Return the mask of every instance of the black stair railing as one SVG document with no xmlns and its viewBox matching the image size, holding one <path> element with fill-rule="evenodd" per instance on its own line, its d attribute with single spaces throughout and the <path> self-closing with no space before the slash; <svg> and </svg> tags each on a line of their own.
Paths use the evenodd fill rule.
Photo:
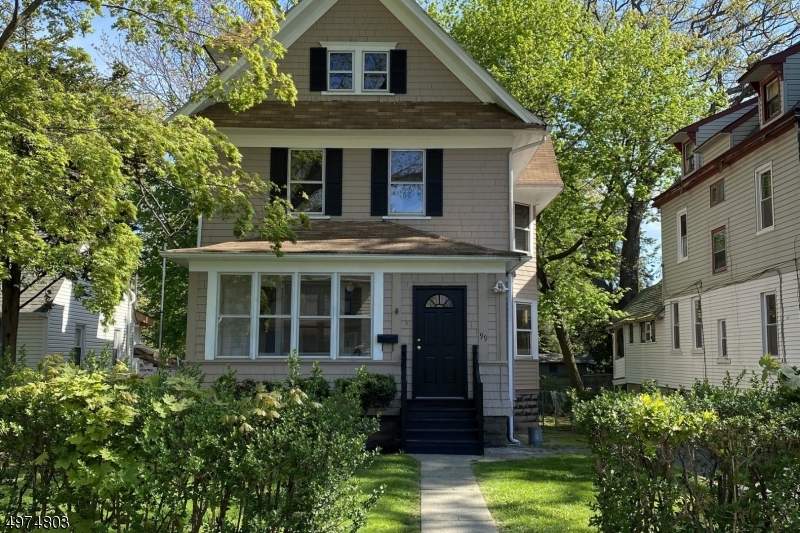
<svg viewBox="0 0 800 533">
<path fill-rule="evenodd" d="M 400 418 L 401 446 L 405 450 L 407 438 L 407 422 L 408 416 L 407 412 L 408 408 L 407 403 L 407 391 L 408 387 L 407 380 L 407 345 L 403 344 L 401 347 L 401 420 Z"/>
<path fill-rule="evenodd" d="M 480 373 L 478 353 L 478 346 L 473 344 L 472 348 L 473 370 L 473 397 L 477 416 L 478 434 L 478 455 L 484 455 L 484 423 L 483 390 L 483 384 L 481 380 Z"/>
</svg>

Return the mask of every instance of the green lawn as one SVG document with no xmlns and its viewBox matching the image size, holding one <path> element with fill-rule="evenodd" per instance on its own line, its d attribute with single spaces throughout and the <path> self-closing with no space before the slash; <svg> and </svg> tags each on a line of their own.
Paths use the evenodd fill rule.
<svg viewBox="0 0 800 533">
<path fill-rule="evenodd" d="M 406 455 L 401 454 L 379 455 L 370 467 L 361 472 L 358 476 L 365 492 L 380 488 L 381 484 L 385 485 L 385 491 L 376 504 L 369 512 L 366 526 L 360 532 L 365 533 L 419 533 L 421 528 L 420 523 L 420 465 L 418 461 Z"/>
<path fill-rule="evenodd" d="M 592 512 L 589 506 L 593 499 L 592 468 L 591 455 L 566 455 L 564 456 L 497 462 L 483 462 L 474 464 L 473 468 L 490 511 L 501 533 L 588 533 L 594 530 L 587 525 Z"/>
</svg>

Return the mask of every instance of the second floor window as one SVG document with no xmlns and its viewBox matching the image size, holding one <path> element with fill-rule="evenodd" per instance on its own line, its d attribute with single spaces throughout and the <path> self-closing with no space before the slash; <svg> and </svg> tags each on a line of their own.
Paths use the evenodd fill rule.
<svg viewBox="0 0 800 533">
<path fill-rule="evenodd" d="M 781 110 L 781 82 L 779 78 L 777 78 L 765 85 L 763 103 L 764 113 L 764 118 L 765 122 L 780 114 Z"/>
<path fill-rule="evenodd" d="M 756 172 L 756 183 L 758 231 L 773 227 L 774 223 L 772 170 L 771 164 L 760 168 Z"/>
<path fill-rule="evenodd" d="M 684 164 L 685 174 L 688 174 L 692 172 L 696 169 L 695 145 L 691 142 L 687 142 L 684 146 Z"/>
<path fill-rule="evenodd" d="M 682 261 L 688 259 L 688 234 L 687 215 L 686 210 L 684 210 L 678 214 L 678 261 Z"/>
<path fill-rule="evenodd" d="M 364 52 L 363 59 L 364 70 L 363 75 L 363 89 L 366 91 L 386 91 L 388 88 L 389 52 Z"/>
<path fill-rule="evenodd" d="M 390 156 L 389 214 L 405 214 L 420 215 L 424 214 L 425 203 L 424 199 L 425 185 L 425 158 L 423 150 L 391 150 Z"/>
<path fill-rule="evenodd" d="M 712 207 L 724 201 L 725 199 L 724 180 L 720 180 L 711 185 L 710 190 L 710 206 Z"/>
<path fill-rule="evenodd" d="M 353 91 L 353 77 L 354 63 L 353 59 L 354 53 L 350 51 L 330 52 L 329 57 L 328 82 L 328 90 L 335 91 Z"/>
<path fill-rule="evenodd" d="M 322 214 L 324 205 L 324 150 L 290 150 L 290 160 L 288 182 L 289 200 L 296 211 L 314 214 Z"/>
<path fill-rule="evenodd" d="M 530 206 L 522 204 L 514 204 L 514 224 L 515 228 L 514 235 L 514 249 L 520 251 L 527 252 L 531 252 L 531 210 Z"/>
<path fill-rule="evenodd" d="M 727 267 L 726 254 L 726 227 L 724 226 L 712 232 L 713 264 L 713 272 L 721 272 L 725 271 Z"/>
</svg>

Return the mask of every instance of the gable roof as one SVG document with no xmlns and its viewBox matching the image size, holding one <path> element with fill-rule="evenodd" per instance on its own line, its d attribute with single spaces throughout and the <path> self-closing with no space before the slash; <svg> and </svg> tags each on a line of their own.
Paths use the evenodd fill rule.
<svg viewBox="0 0 800 533">
<path fill-rule="evenodd" d="M 739 78 L 738 83 L 750 83 L 759 82 L 765 77 L 785 62 L 788 57 L 800 53 L 800 42 L 780 52 L 764 58 L 753 65 Z"/>
<path fill-rule="evenodd" d="M 624 316 L 612 322 L 612 327 L 627 323 L 655 319 L 661 312 L 664 306 L 663 302 L 662 281 L 660 281 L 656 284 L 641 290 L 626 306 L 623 310 Z"/>
<path fill-rule="evenodd" d="M 457 78 L 484 103 L 494 103 L 521 119 L 524 123 L 545 126 L 544 122 L 526 109 L 462 47 L 433 20 L 415 0 L 378 0 L 425 46 L 434 53 Z M 287 49 L 333 6 L 339 0 L 304 0 L 289 10 L 274 38 Z M 209 100 L 188 103 L 172 115 L 193 115 L 215 103 Z M 220 75 L 220 80 L 224 83 L 247 66 L 246 60 L 241 58 L 234 63 L 226 67 Z"/>
<path fill-rule="evenodd" d="M 516 252 L 492 249 L 425 232 L 417 229 L 387 221 L 332 221 L 322 220 L 313 222 L 310 227 L 296 229 L 297 243 L 285 242 L 281 250 L 287 255 L 393 255 L 501 258 L 523 260 L 526 254 Z M 181 265 L 185 262 L 184 257 L 202 255 L 208 256 L 221 255 L 274 255 L 271 243 L 259 238 L 227 242 L 196 248 L 168 250 L 164 255 Z"/>
<path fill-rule="evenodd" d="M 732 113 L 746 108 L 750 106 L 757 106 L 757 97 L 755 97 L 736 105 L 730 107 L 720 112 L 716 113 L 680 129 L 664 142 L 669 144 L 673 144 L 680 149 L 679 145 L 691 138 L 691 134 L 695 134 L 699 129 L 702 126 L 726 116 Z"/>
<path fill-rule="evenodd" d="M 563 188 L 563 184 L 557 162 L 551 136 L 547 135 L 544 140 L 541 146 L 539 146 L 528 164 L 520 176 L 515 185 L 540 185 L 544 184 L 560 186 Z"/>
</svg>

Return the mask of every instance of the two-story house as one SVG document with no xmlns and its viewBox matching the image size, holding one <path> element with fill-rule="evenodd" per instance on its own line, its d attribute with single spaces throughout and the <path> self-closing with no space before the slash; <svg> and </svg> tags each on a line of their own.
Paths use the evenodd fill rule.
<svg viewBox="0 0 800 533">
<path fill-rule="evenodd" d="M 308 373 L 312 361 L 320 361 L 327 379 L 352 375 L 361 364 L 373 372 L 393 374 L 399 383 L 405 369 L 409 411 L 416 410 L 407 432 L 407 450 L 475 453 L 479 439 L 474 419 L 483 414 L 488 443 L 506 443 L 512 432 L 515 396 L 537 390 L 537 293 L 534 261 L 535 216 L 561 191 L 562 184 L 545 124 L 525 109 L 412 0 L 305 0 L 289 11 L 276 37 L 288 51 L 278 67 L 291 74 L 299 92 L 296 106 L 268 100 L 241 114 L 232 114 L 224 103 L 201 102 L 185 106 L 180 113 L 209 117 L 241 150 L 244 168 L 280 185 L 296 209 L 312 217 L 311 228 L 299 230 L 297 244 L 285 243 L 283 258 L 276 257 L 267 243 L 256 239 L 234 241 L 231 222 L 219 219 L 201 221 L 197 248 L 167 251 L 165 256 L 190 270 L 186 360 L 197 362 L 212 380 L 230 366 L 237 370 L 239 379 L 276 380 L 286 376 L 286 355 L 296 348 Z M 473 349 L 477 351 L 484 396 L 482 409 L 474 403 Z M 458 421 L 434 422 L 433 418 L 469 418 L 464 428 Z"/>
<path fill-rule="evenodd" d="M 661 213 L 663 262 L 662 283 L 639 301 L 639 307 L 613 326 L 615 357 L 614 383 L 636 386 L 644 380 L 656 379 L 664 387 L 688 386 L 704 377 L 717 384 L 729 373 L 736 376 L 743 370 L 759 371 L 758 361 L 765 353 L 794 365 L 800 364 L 800 278 L 797 267 L 800 256 L 800 145 L 798 105 L 800 101 L 800 43 L 755 64 L 738 81 L 751 86 L 756 97 L 681 129 L 668 140 L 683 156 L 682 178 L 653 201 Z"/>
</svg>

